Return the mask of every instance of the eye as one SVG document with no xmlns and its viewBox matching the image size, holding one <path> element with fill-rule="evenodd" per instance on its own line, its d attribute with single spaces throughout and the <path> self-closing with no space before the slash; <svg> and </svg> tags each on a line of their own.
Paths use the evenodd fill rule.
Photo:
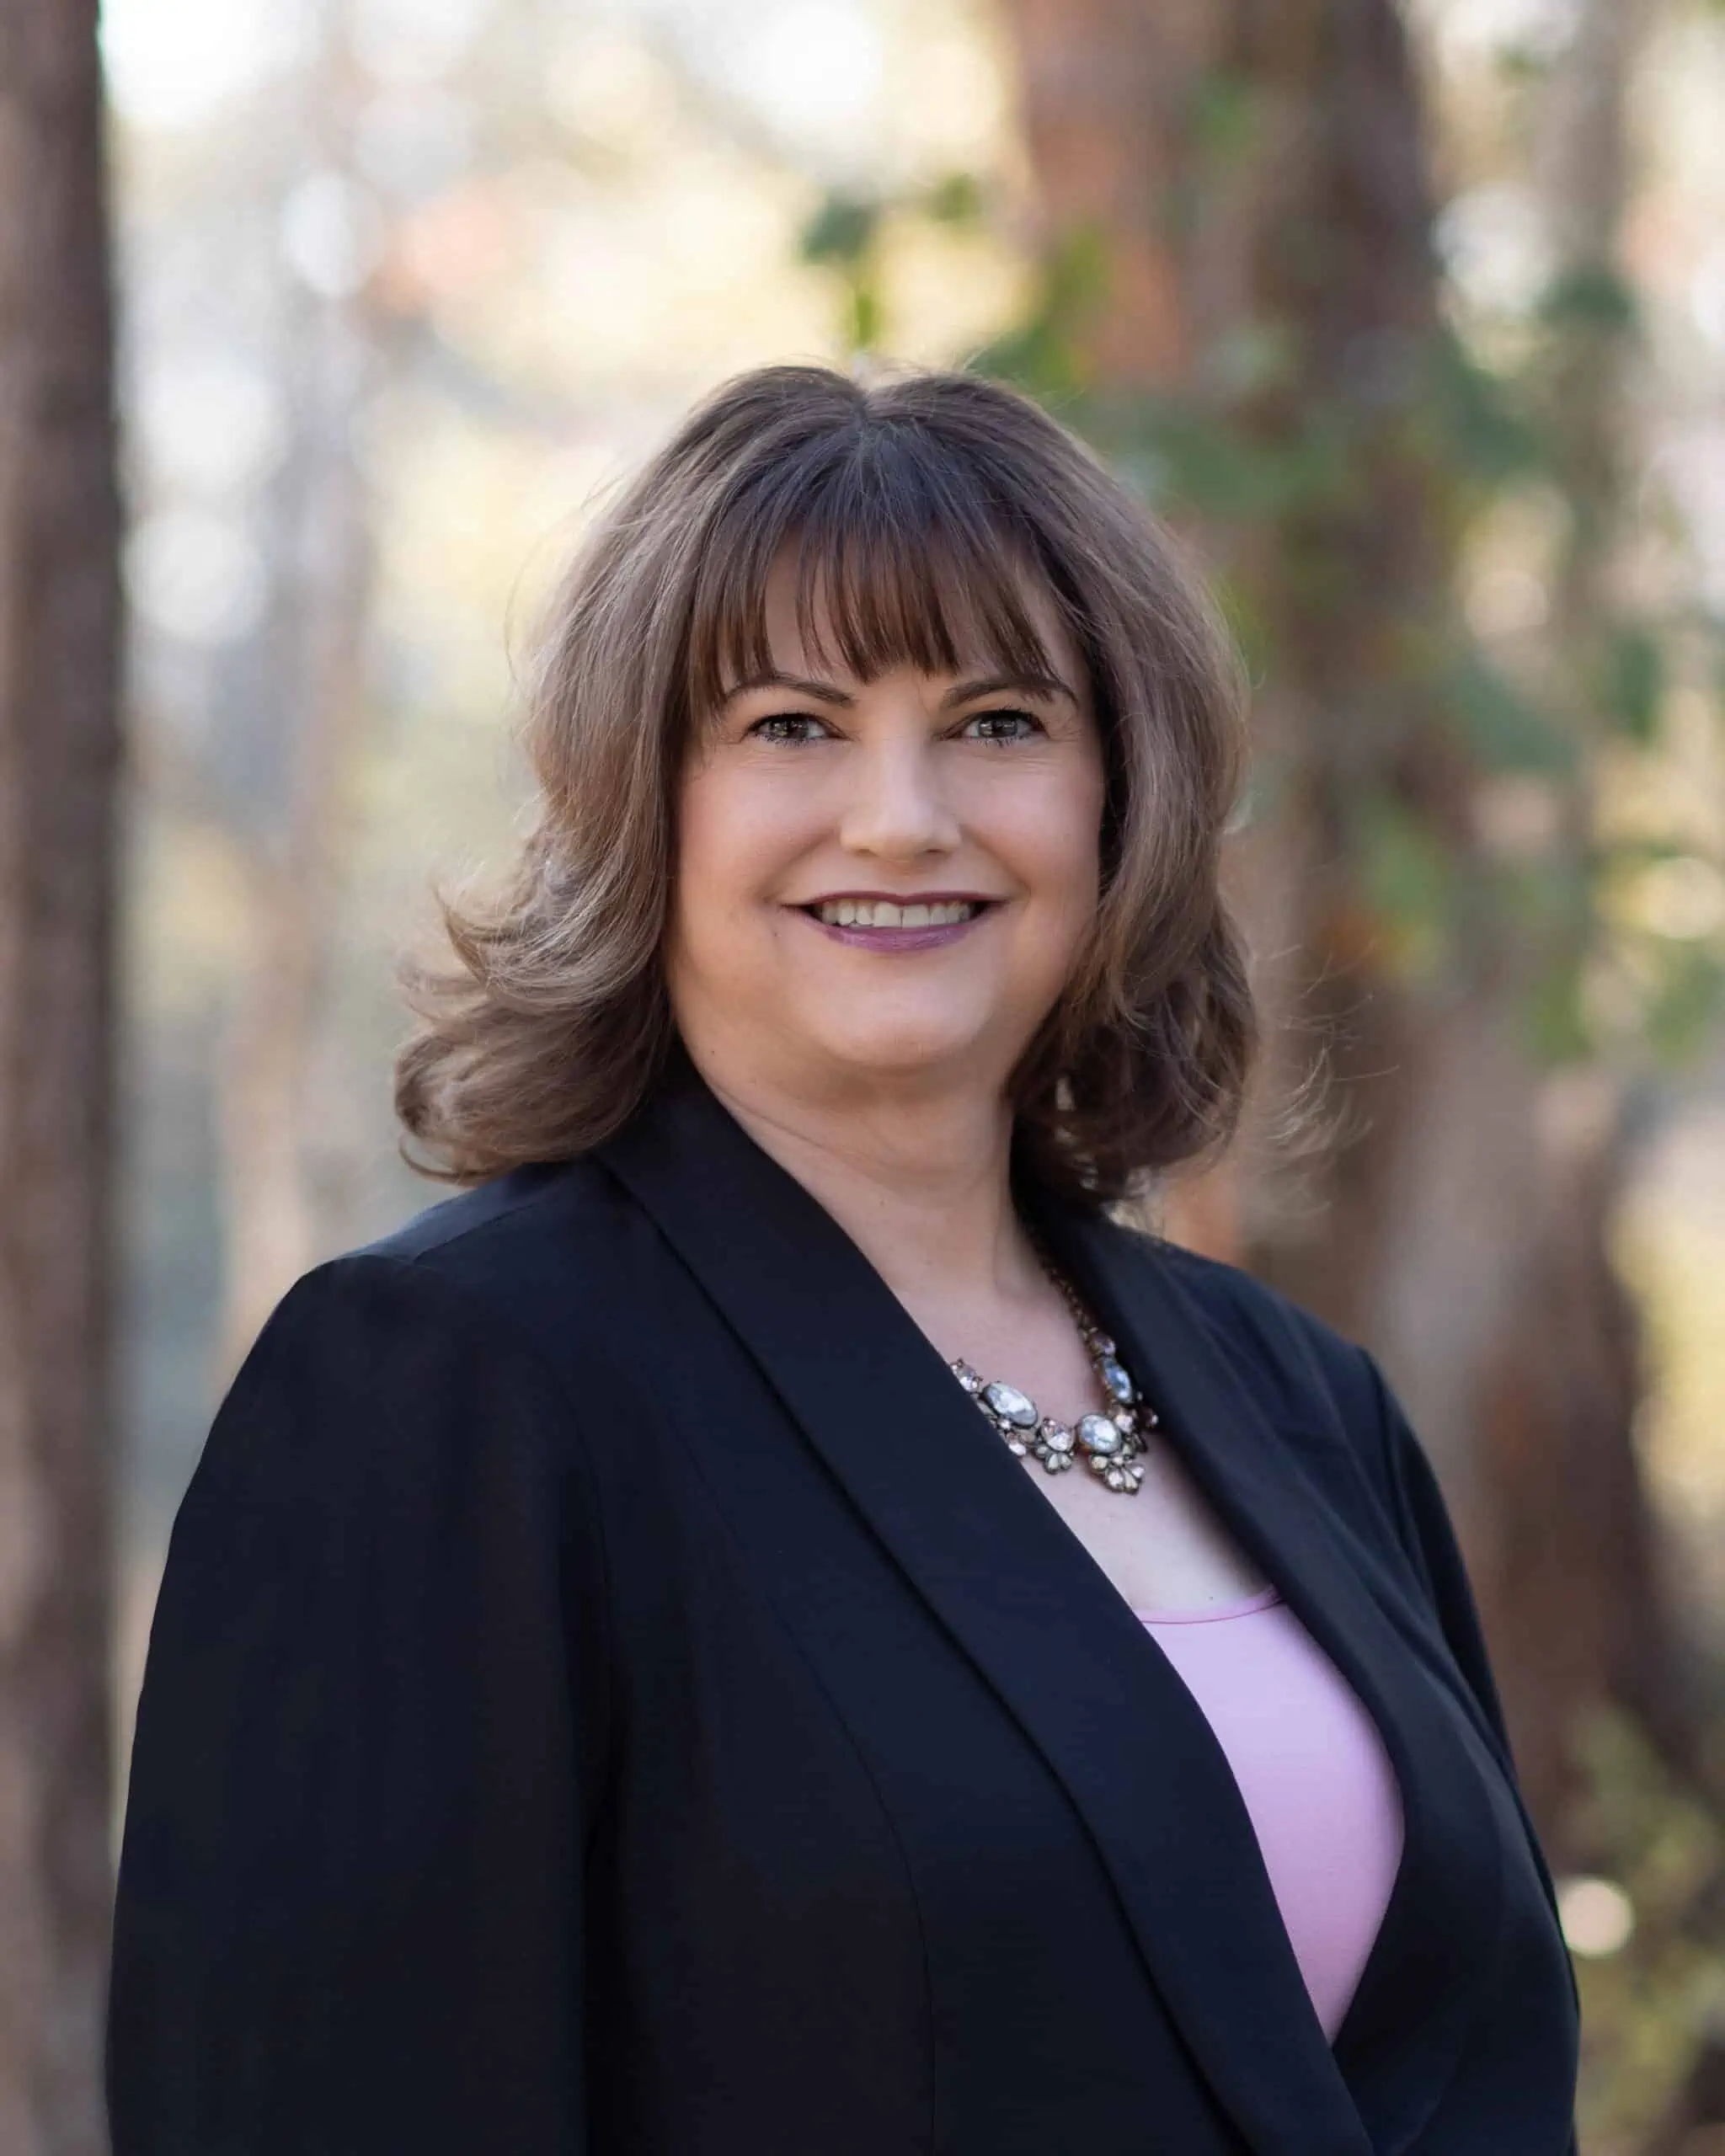
<svg viewBox="0 0 1725 2156">
<path fill-rule="evenodd" d="M 795 745 L 809 742 L 826 734 L 828 731 L 821 720 L 809 713 L 790 712 L 768 715 L 756 721 L 746 729 L 746 735 L 771 742 Z"/>
<path fill-rule="evenodd" d="M 970 738 L 1002 745 L 1031 739 L 1046 730 L 1035 715 L 1020 709 L 998 708 L 975 714 L 964 725 L 963 734 Z"/>
</svg>

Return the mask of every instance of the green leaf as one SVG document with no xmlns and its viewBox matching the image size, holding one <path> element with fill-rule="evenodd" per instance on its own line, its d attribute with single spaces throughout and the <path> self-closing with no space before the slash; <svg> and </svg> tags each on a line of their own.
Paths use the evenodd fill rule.
<svg viewBox="0 0 1725 2156">
<path fill-rule="evenodd" d="M 1433 448 L 1463 475 L 1488 485 L 1498 485 L 1544 469 L 1548 459 L 1541 437 L 1501 376 L 1482 366 L 1453 332 L 1446 328 L 1428 343 L 1425 369 L 1427 394 L 1418 418 Z"/>
<path fill-rule="evenodd" d="M 924 214 L 936 222 L 953 226 L 969 227 L 981 222 L 984 203 L 982 186 L 974 173 L 958 170 L 942 177 L 928 188 L 921 200 Z"/>
<path fill-rule="evenodd" d="M 1638 321 L 1638 304 L 1633 290 L 1614 264 L 1604 260 L 1572 265 L 1553 278 L 1540 300 L 1535 317 L 1546 328 L 1567 333 L 1615 334 L 1632 329 Z"/>
<path fill-rule="evenodd" d="M 1725 968 L 1717 954 L 1701 945 L 1669 944 L 1659 985 L 1647 1015 L 1646 1034 L 1658 1054 L 1673 1062 L 1688 1061 L 1706 1046 L 1725 1010 Z"/>
<path fill-rule="evenodd" d="M 1069 400 L 1082 387 L 1076 353 L 1069 339 L 1057 327 L 1038 318 L 988 341 L 969 354 L 964 362 L 967 370 L 987 378 L 1011 384 L 1045 402 Z"/>
<path fill-rule="evenodd" d="M 1577 958 L 1569 956 L 1547 967 L 1532 983 L 1523 1006 L 1523 1020 L 1535 1054 L 1548 1065 L 1562 1065 L 1585 1059 L 1593 1053 L 1594 1045 L 1583 1006 L 1582 969 Z"/>
<path fill-rule="evenodd" d="M 1077 345 L 1077 332 L 1107 298 L 1109 281 L 1109 259 L 1106 235 L 1098 226 L 1075 227 L 1041 263 L 1033 303 L 1017 327 L 990 341 L 971 355 L 967 364 L 971 371 L 1012 383 L 1043 400 L 1068 403 L 1087 389 Z M 1070 410 L 1063 414 L 1069 424 L 1077 424 Z"/>
<path fill-rule="evenodd" d="M 1358 797 L 1353 805 L 1352 820 L 1356 861 L 1363 897 L 1383 922 L 1404 933 L 1445 927 L 1449 921 L 1455 884 L 1454 863 L 1447 848 L 1408 805 L 1391 793 L 1379 792 Z"/>
<path fill-rule="evenodd" d="M 1044 272 L 1043 306 L 1050 320 L 1072 326 L 1076 318 L 1106 300 L 1111 286 L 1111 258 L 1107 232 L 1100 224 L 1093 221 L 1075 227 L 1047 259 Z"/>
<path fill-rule="evenodd" d="M 1608 874 L 1628 873 L 1665 862 L 1691 857 L 1695 848 L 1688 840 L 1678 835 L 1652 833 L 1637 833 L 1613 837 L 1603 842 L 1600 850 L 1601 867 Z"/>
<path fill-rule="evenodd" d="M 1205 70 L 1194 79 L 1187 109 L 1194 145 L 1222 168 L 1236 165 L 1262 140 L 1263 96 L 1260 87 L 1245 72 L 1221 66 Z"/>
<path fill-rule="evenodd" d="M 1470 647 L 1457 654 L 1439 673 L 1439 691 L 1475 756 L 1488 771 L 1530 771 L 1559 776 L 1572 774 L 1577 761 L 1577 744 L 1558 721 L 1526 696 L 1476 648 Z"/>
<path fill-rule="evenodd" d="M 1569 875 L 1547 860 L 1493 859 L 1482 864 L 1484 906 L 1491 909 L 1491 917 L 1509 926 L 1524 938 L 1546 939 L 1558 935 L 1592 915 L 1589 893 L 1584 878 Z"/>
<path fill-rule="evenodd" d="M 873 243 L 883 211 L 879 201 L 836 190 L 828 193 L 805 225 L 799 238 L 799 259 L 809 263 L 853 267 L 860 263 Z"/>
<path fill-rule="evenodd" d="M 1544 82 L 1551 73 L 1553 63 L 1551 55 L 1536 45 L 1523 41 L 1506 43 L 1493 54 L 1493 66 L 1499 77 L 1506 85 L 1515 86 Z"/>
<path fill-rule="evenodd" d="M 852 287 L 850 296 L 848 334 L 853 350 L 866 352 L 874 350 L 882 341 L 884 311 L 878 291 L 872 283 L 860 281 Z"/>
<path fill-rule="evenodd" d="M 1612 631 L 1605 654 L 1601 700 L 1605 709 L 1621 733 L 1642 746 L 1650 745 L 1657 733 L 1665 686 L 1664 651 L 1653 634 L 1643 627 L 1630 625 Z"/>
</svg>

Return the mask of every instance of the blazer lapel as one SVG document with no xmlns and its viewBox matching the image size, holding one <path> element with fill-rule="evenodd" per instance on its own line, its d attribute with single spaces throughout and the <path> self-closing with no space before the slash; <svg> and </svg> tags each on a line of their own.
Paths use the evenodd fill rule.
<svg viewBox="0 0 1725 2156">
<path fill-rule="evenodd" d="M 1155 1245 L 1101 1217 L 1046 1200 L 1035 1206 L 1044 1235 L 1116 1339 L 1196 1480 L 1359 1698 L 1381 1733 L 1402 1795 L 1405 1843 L 1392 1896 L 1332 2051 L 1378 2156 L 1398 2156 L 1415 2145 L 1454 2068 L 1488 1969 L 1503 1895 L 1498 1852 L 1506 1822 L 1493 1814 L 1490 1774 L 1471 1720 L 1408 1636 L 1409 1613 L 1374 1551 L 1354 1540 L 1300 1464 L 1301 1452 L 1348 1440 L 1327 1435 L 1316 1406 L 1309 1431 L 1279 1430 L 1271 1423 Z"/>
<path fill-rule="evenodd" d="M 958 1388 L 932 1345 L 832 1216 L 746 1134 L 687 1065 L 599 1155 L 659 1225 L 901 1569 L 1059 1776 L 1106 1866 L 1150 1976 L 1224 2107 L 1258 2156 L 1364 2156 L 1405 2149 L 1411 2109 L 1428 2110 L 1462 2032 L 1463 1976 L 1493 1921 L 1496 1877 L 1464 1883 L 1472 1919 L 1448 1908 L 1427 1937 L 1415 1860 L 1437 1825 L 1421 1776 L 1430 1734 L 1386 1676 L 1391 1632 L 1308 1486 L 1144 1243 L 1105 1221 L 1052 1207 L 1043 1225 L 1108 1327 L 1201 1486 L 1356 1688 L 1384 1734 L 1407 1795 L 1408 1840 L 1391 1908 L 1334 2053 L 1323 2040 L 1231 1770 L 1191 1694 L 1106 1577 Z M 1456 2007 L 1404 2046 L 1394 2004 L 1409 1955 L 1427 1999 L 1434 1956 Z"/>
</svg>

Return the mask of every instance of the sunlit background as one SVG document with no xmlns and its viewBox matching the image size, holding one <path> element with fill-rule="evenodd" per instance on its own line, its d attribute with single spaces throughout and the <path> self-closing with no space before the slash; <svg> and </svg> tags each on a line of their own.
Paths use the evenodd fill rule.
<svg viewBox="0 0 1725 2156">
<path fill-rule="evenodd" d="M 117 1714 L 125 1745 L 165 1537 L 220 1390 L 275 1297 L 318 1257 L 380 1232 L 440 1194 L 398 1162 L 389 1099 L 395 952 L 430 929 L 430 886 L 502 860 L 522 795 L 505 728 L 535 609 L 596 504 L 697 394 L 765 360 L 977 363 L 1044 394 L 1194 536 L 1226 585 L 1266 705 L 1256 814 L 1272 824 L 1331 691 L 1299 624 L 1356 670 L 1405 663 L 1370 633 L 1374 578 L 1301 584 L 1306 534 L 1345 499 L 1353 435 L 1275 431 L 1300 381 L 1239 270 L 1252 148 L 1273 126 L 1327 126 L 1334 116 L 1210 67 L 1178 132 L 1107 93 L 1123 11 L 931 0 L 109 0 L 103 28 L 117 163 L 130 684 L 125 1541 Z M 1718 2156 L 1725 2148 L 1725 13 L 1696 0 L 1424 0 L 1409 16 L 1435 211 L 1434 287 L 1443 360 L 1423 383 L 1429 574 L 1444 653 L 1418 678 L 1471 757 L 1467 840 L 1551 965 L 1525 985 L 1552 1143 L 1614 1118 L 1601 1250 L 1645 1330 L 1632 1437 L 1684 1693 L 1674 1737 L 1621 1691 L 1561 1733 L 1571 1764 L 1546 1812 L 1589 2014 L 1583 2148 L 1592 2156 Z M 1346 826 L 1360 904 L 1374 958 L 1413 996 L 1440 990 L 1454 892 L 1409 789 Z M 1326 1305 L 1384 1319 L 1392 1368 L 1448 1476 L 1456 1460 L 1418 1343 L 1443 1339 L 1455 1293 L 1437 1274 L 1425 1331 L 1306 1265 L 1324 1237 L 1272 1177 L 1191 1221 Z M 1111 181 L 1140 155 L 1145 180 L 1180 206 L 1172 291 L 1106 270 Z M 1519 1602 L 1538 1542 L 1492 1543 L 1493 1506 L 1456 1485 L 1494 1636 L 1513 1662 L 1518 1609 L 1562 1634 L 1561 1604 Z M 1419 356 L 1383 333 L 1338 393 L 1375 409 Z M 1551 1303 L 1552 1361 L 1589 1368 L 1600 1343 L 1585 1299 Z M 1563 905 L 1578 873 L 1598 913 L 1587 947 L 1567 963 Z M 1621 170 L 1610 164 L 1589 93 L 1621 109 Z M 1537 1752 L 1533 1676 L 1505 1686 Z M 1604 1562 L 1587 1595 L 1632 1593 Z"/>
</svg>

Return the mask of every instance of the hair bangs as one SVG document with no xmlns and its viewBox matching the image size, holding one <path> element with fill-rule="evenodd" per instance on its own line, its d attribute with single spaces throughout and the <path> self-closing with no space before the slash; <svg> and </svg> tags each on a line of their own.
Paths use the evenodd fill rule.
<svg viewBox="0 0 1725 2156">
<path fill-rule="evenodd" d="M 688 696 L 695 715 L 710 715 L 737 682 L 766 674 L 775 664 L 766 620 L 766 582 L 782 552 L 793 549 L 796 568 L 794 621 L 805 657 L 816 666 L 840 666 L 865 682 L 900 664 L 929 674 L 956 674 L 974 664 L 1027 678 L 1060 674 L 1026 600 L 1038 585 L 1059 604 L 1025 535 L 986 497 L 981 478 L 948 445 L 916 442 L 911 430 L 891 429 L 858 440 L 835 460 L 829 443 L 811 443 L 752 499 L 745 493 L 724 506 L 706 544 L 708 573 L 697 580 L 688 643 Z"/>
</svg>

